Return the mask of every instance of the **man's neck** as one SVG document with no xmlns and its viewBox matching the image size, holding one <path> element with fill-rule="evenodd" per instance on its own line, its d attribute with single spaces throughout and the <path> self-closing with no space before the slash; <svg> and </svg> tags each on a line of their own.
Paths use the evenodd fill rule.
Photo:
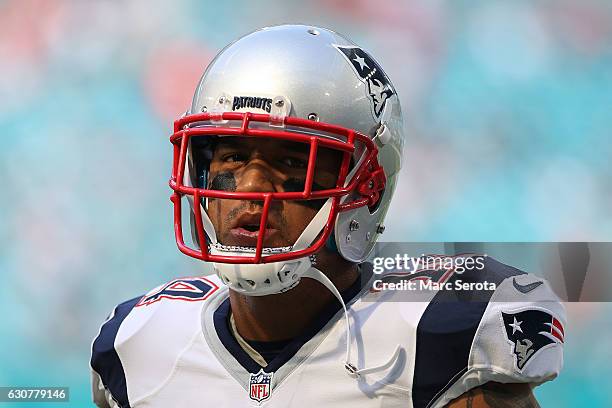
<svg viewBox="0 0 612 408">
<path fill-rule="evenodd" d="M 235 320 L 237 330 L 244 339 L 255 341 L 278 341 L 291 339 L 301 334 L 315 319 L 327 305 L 336 300 L 333 294 L 319 282 L 309 278 L 303 278 L 295 288 L 280 294 L 264 296 L 246 296 L 234 291 L 230 290 L 230 298 L 231 310 Z M 343 260 L 336 255 L 337 259 L 319 256 L 318 267 L 327 275 L 339 291 L 343 291 L 355 283 L 359 276 L 357 265 Z"/>
</svg>

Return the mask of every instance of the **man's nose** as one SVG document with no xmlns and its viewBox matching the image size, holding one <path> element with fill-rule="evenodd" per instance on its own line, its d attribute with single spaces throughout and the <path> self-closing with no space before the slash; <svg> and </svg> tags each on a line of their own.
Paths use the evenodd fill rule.
<svg viewBox="0 0 612 408">
<path fill-rule="evenodd" d="M 274 171 L 268 163 L 263 159 L 259 157 L 254 157 L 249 160 L 240 173 L 237 178 L 237 185 L 236 187 L 238 192 L 275 192 L 276 190 L 273 179 L 274 179 Z"/>
</svg>

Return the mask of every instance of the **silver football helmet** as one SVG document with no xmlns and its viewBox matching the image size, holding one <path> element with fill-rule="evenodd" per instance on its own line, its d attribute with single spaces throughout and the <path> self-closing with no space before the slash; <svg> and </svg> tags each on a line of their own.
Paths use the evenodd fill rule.
<svg viewBox="0 0 612 408">
<path fill-rule="evenodd" d="M 217 274 L 232 289 L 245 294 L 258 296 L 283 292 L 295 286 L 312 267 L 312 256 L 326 244 L 348 261 L 361 262 L 367 257 L 384 228 L 383 222 L 395 189 L 402 159 L 403 137 L 402 113 L 396 90 L 378 63 L 365 51 L 343 36 L 327 29 L 303 25 L 284 25 L 260 29 L 241 38 L 224 48 L 208 66 L 198 85 L 189 111 L 176 121 L 171 141 L 174 145 L 174 162 L 170 185 L 174 192 L 175 233 L 179 249 L 187 255 L 213 263 Z M 215 146 L 210 141 L 227 136 L 280 139 L 307 145 L 310 153 L 303 188 L 298 191 L 240 191 L 210 186 L 206 155 L 195 155 L 196 145 Z M 230 246 L 221 242 L 208 214 L 209 202 L 215 200 L 260 200 L 262 209 L 257 240 L 252 246 Z M 324 203 L 293 245 L 284 247 L 266 247 L 263 240 L 269 209 L 276 202 L 286 200 L 318 200 Z M 323 148 L 335 150 L 342 158 L 335 188 L 319 189 L 313 188 L 313 176 L 318 152 Z M 190 204 L 192 236 L 195 244 L 189 247 L 183 239 L 181 198 L 187 198 Z"/>
</svg>

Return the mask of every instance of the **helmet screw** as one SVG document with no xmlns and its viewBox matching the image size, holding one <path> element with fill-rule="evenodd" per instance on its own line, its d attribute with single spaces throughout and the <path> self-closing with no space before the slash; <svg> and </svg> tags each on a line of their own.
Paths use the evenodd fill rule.
<svg viewBox="0 0 612 408">
<path fill-rule="evenodd" d="M 319 121 L 319 118 L 317 114 L 315 113 L 310 113 L 307 118 L 310 120 L 315 121 Z"/>
<path fill-rule="evenodd" d="M 218 99 L 219 104 L 221 104 L 225 103 L 226 100 L 224 96 L 219 97 L 219 101 Z"/>
<path fill-rule="evenodd" d="M 371 238 L 371 233 L 369 230 L 366 234 L 366 239 L 368 242 Z"/>
<path fill-rule="evenodd" d="M 346 238 L 346 242 L 350 242 L 351 240 L 351 235 L 349 234 L 347 234 Z"/>
<path fill-rule="evenodd" d="M 284 106 L 284 101 L 281 99 L 280 99 L 276 101 L 275 104 L 277 107 L 281 107 Z"/>
<path fill-rule="evenodd" d="M 349 225 L 349 229 L 350 231 L 354 231 L 358 230 L 360 226 L 358 221 L 356 220 L 352 220 Z"/>
<path fill-rule="evenodd" d="M 202 106 L 201 111 L 202 112 L 204 113 L 208 111 L 207 106 Z"/>
<path fill-rule="evenodd" d="M 382 234 L 385 230 L 385 226 L 383 224 L 379 224 L 376 231 L 378 234 Z"/>
</svg>

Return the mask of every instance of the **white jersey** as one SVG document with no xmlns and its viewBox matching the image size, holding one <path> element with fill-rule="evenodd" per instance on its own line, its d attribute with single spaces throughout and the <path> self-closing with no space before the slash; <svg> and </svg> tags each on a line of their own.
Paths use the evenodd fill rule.
<svg viewBox="0 0 612 408">
<path fill-rule="evenodd" d="M 562 367 L 565 318 L 564 308 L 543 280 L 488 258 L 485 269 L 473 280 L 494 282 L 497 288 L 477 300 L 456 299 L 456 293 L 443 290 L 427 294 L 428 298 L 407 302 L 407 292 L 374 292 L 371 284 L 378 276 L 369 274 L 343 293 L 349 310 L 354 361 L 357 368 L 377 366 L 387 361 L 399 344 L 401 352 L 386 369 L 356 378 L 349 376 L 344 366 L 346 334 L 343 314 L 338 303 L 332 306 L 299 337 L 293 340 L 264 368 L 255 362 L 231 333 L 228 323 L 230 308 L 227 288 L 214 276 L 175 279 L 142 296 L 120 304 L 102 326 L 92 346 L 93 395 L 95 403 L 101 407 L 243 407 L 247 406 L 280 407 L 412 407 L 416 408 L 441 407 L 471 389 L 489 382 L 540 384 L 556 377 Z M 460 277 L 450 271 L 423 271 L 408 278 L 449 282 L 472 279 L 467 273 Z"/>
</svg>

